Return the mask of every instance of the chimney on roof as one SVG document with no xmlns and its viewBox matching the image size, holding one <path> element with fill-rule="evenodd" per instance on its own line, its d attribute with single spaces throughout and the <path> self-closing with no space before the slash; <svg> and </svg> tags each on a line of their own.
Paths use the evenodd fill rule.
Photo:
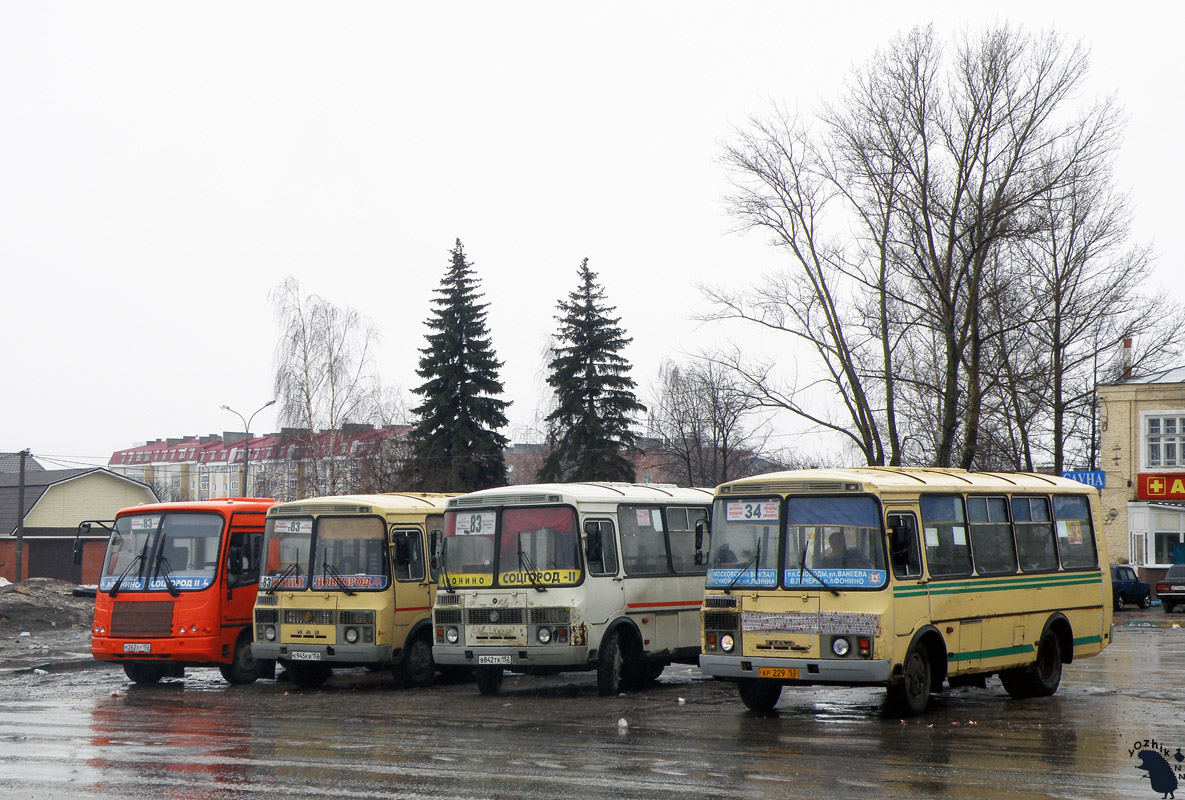
<svg viewBox="0 0 1185 800">
<path fill-rule="evenodd" d="M 242 442 L 245 437 L 245 433 L 240 431 L 236 432 L 226 431 L 222 436 L 224 445 L 229 446 L 236 445 Z"/>
<path fill-rule="evenodd" d="M 166 439 L 166 446 L 170 447 L 175 445 L 185 440 L 182 438 L 171 437 Z"/>
<path fill-rule="evenodd" d="M 1122 363 L 1122 377 L 1124 380 L 1132 378 L 1132 338 L 1124 338 L 1123 346 Z"/>
<path fill-rule="evenodd" d="M 342 424 L 341 429 L 342 435 L 348 438 L 373 429 L 373 425 L 366 423 L 351 423 L 347 422 Z"/>
</svg>

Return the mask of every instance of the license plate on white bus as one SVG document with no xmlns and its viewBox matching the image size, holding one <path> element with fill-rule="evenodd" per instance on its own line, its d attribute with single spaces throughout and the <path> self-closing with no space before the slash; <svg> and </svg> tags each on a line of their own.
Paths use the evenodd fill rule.
<svg viewBox="0 0 1185 800">
<path fill-rule="evenodd" d="M 123 652 L 128 653 L 151 653 L 151 643 L 125 643 L 123 647 Z"/>
<path fill-rule="evenodd" d="M 479 655 L 477 661 L 478 665 L 508 665 L 512 663 L 512 657 L 509 655 Z"/>
<path fill-rule="evenodd" d="M 321 652 L 297 651 L 293 651 L 288 654 L 288 658 L 292 660 L 302 660 L 317 661 L 321 660 Z"/>
<path fill-rule="evenodd" d="M 799 677 L 799 668 L 783 668 L 761 667 L 758 670 L 758 678 L 764 678 L 790 680 L 797 680 Z"/>
</svg>

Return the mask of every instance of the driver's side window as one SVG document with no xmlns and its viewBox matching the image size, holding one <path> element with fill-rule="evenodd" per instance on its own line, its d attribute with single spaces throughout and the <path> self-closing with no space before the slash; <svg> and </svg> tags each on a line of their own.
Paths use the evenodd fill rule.
<svg viewBox="0 0 1185 800">
<path fill-rule="evenodd" d="M 617 552 L 613 524 L 608 520 L 587 520 L 585 524 L 586 540 L 586 554 L 590 575 L 616 575 L 618 570 Z M 599 541 L 599 547 L 592 547 L 589 538 L 591 534 L 593 541 Z M 596 530 L 594 534 L 590 529 Z"/>
<path fill-rule="evenodd" d="M 922 574 L 922 565 L 917 522 L 912 513 L 888 514 L 890 560 L 894 576 L 898 578 L 919 578 Z"/>
<path fill-rule="evenodd" d="M 414 530 L 408 531 L 396 531 L 392 533 L 392 554 L 394 562 L 394 575 L 397 581 L 404 582 L 423 581 L 425 573 L 424 566 L 424 556 L 420 531 Z"/>
</svg>

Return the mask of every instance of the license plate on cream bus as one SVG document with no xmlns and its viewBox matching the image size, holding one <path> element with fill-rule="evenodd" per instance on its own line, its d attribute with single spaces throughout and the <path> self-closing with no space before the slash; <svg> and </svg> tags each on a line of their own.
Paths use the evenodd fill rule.
<svg viewBox="0 0 1185 800">
<path fill-rule="evenodd" d="M 477 661 L 478 665 L 508 665 L 512 663 L 512 657 L 509 655 L 479 655 Z"/>
<path fill-rule="evenodd" d="M 288 654 L 288 658 L 292 660 L 300 660 L 321 661 L 321 653 L 314 651 L 293 651 Z"/>
<path fill-rule="evenodd" d="M 764 678 L 790 680 L 797 680 L 799 677 L 799 668 L 794 668 L 759 667 L 758 672 L 758 678 Z"/>
<path fill-rule="evenodd" d="M 125 643 L 123 649 L 124 653 L 151 653 L 151 643 Z"/>
</svg>

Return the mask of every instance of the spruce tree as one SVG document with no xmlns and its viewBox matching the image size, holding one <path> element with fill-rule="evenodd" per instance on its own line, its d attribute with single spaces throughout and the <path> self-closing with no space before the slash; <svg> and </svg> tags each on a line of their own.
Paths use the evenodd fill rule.
<svg viewBox="0 0 1185 800">
<path fill-rule="evenodd" d="M 480 302 L 479 283 L 458 239 L 450 254 L 451 263 L 433 300 L 434 310 L 426 324 L 431 329 L 416 372 L 425 382 L 413 391 L 424 399 L 413 411 L 420 419 L 410 433 L 412 452 L 407 486 L 430 491 L 468 491 L 504 485 L 507 479 L 504 450 L 508 440 L 497 431 L 509 424 L 504 412 L 509 403 L 498 398 L 504 389 L 497 372 L 502 365 L 496 358 L 486 327 L 486 303 Z"/>
<path fill-rule="evenodd" d="M 579 268 L 579 288 L 558 304 L 559 342 L 553 349 L 548 382 L 555 391 L 557 406 L 547 417 L 550 452 L 537 477 L 544 481 L 635 481 L 634 467 L 626 454 L 635 447 L 635 437 L 630 427 L 632 415 L 646 412 L 634 394 L 635 383 L 629 376 L 630 365 L 619 352 L 631 342 L 619 325 L 620 317 L 610 317 L 615 308 L 604 305 L 604 292 L 585 257 Z"/>
</svg>

